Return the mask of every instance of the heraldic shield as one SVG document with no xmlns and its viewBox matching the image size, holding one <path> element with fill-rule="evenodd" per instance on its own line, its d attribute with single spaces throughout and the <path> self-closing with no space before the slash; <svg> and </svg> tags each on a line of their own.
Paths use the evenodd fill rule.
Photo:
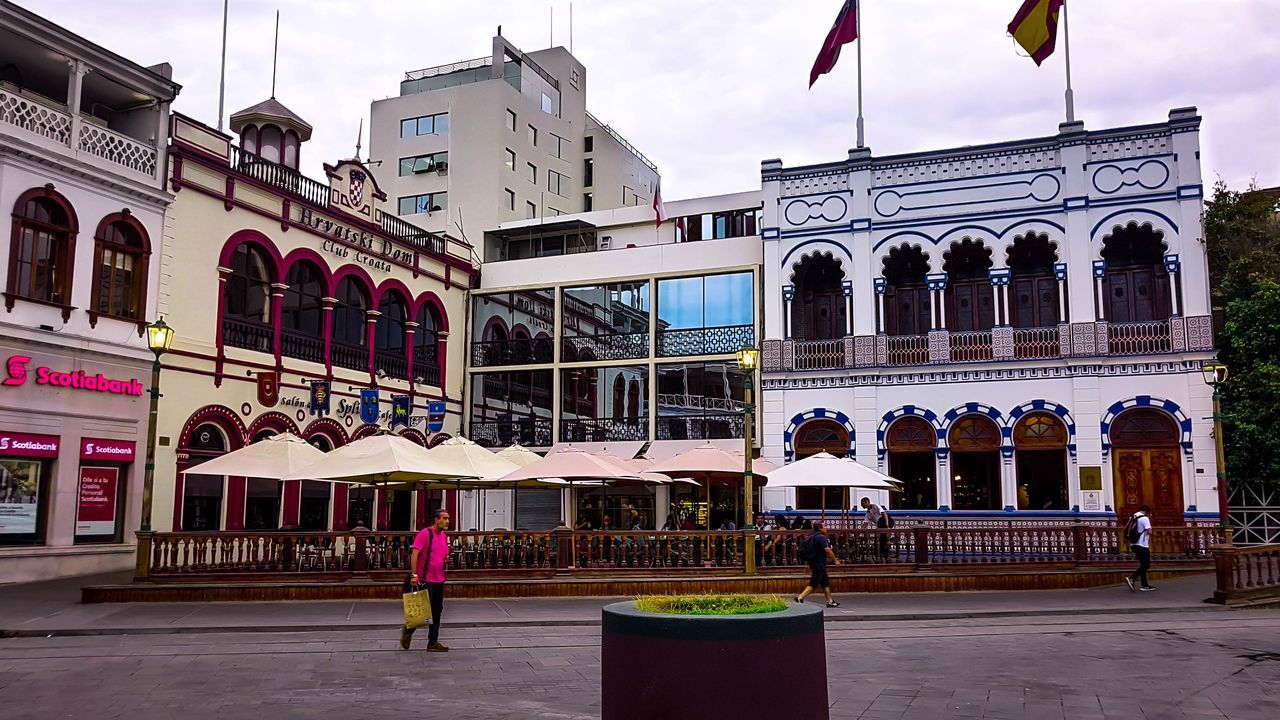
<svg viewBox="0 0 1280 720">
<path fill-rule="evenodd" d="M 379 391 L 375 388 L 369 388 L 360 390 L 360 417 L 363 423 L 368 424 L 376 424 L 379 416 Z"/>
</svg>

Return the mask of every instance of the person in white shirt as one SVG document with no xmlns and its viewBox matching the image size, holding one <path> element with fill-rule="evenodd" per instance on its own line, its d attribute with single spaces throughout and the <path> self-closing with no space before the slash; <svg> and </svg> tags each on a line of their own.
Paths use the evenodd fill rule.
<svg viewBox="0 0 1280 720">
<path fill-rule="evenodd" d="M 1132 544 L 1132 548 L 1139 563 L 1139 568 L 1125 580 L 1131 591 L 1152 591 L 1156 589 L 1149 584 L 1147 573 L 1150 567 L 1150 541 L 1152 529 L 1149 506 L 1143 504 L 1131 521 L 1137 533 L 1137 538 Z M 1139 581 L 1140 586 L 1135 588 L 1135 581 Z"/>
</svg>

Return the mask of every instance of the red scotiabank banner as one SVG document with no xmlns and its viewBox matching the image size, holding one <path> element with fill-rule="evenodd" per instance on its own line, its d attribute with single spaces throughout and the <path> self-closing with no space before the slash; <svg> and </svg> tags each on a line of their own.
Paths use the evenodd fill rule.
<svg viewBox="0 0 1280 720">
<path fill-rule="evenodd" d="M 125 462 L 131 462 L 135 460 L 136 445 L 135 441 L 125 441 L 85 437 L 81 441 L 81 449 L 80 456 L 81 460 L 91 460 Z"/>
<path fill-rule="evenodd" d="M 0 456 L 30 458 L 58 458 L 60 437 L 53 435 L 47 435 L 0 431 Z"/>
<path fill-rule="evenodd" d="M 119 473 L 118 467 L 80 467 L 80 473 L 78 506 L 76 528 L 76 535 L 109 535 L 115 532 L 116 510 L 117 506 L 116 497 Z"/>
</svg>

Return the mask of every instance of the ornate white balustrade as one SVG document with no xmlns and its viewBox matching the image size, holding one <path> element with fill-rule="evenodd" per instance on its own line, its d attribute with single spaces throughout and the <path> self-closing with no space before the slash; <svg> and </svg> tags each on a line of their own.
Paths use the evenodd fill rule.
<svg viewBox="0 0 1280 720">
<path fill-rule="evenodd" d="M 62 144 L 70 146 L 72 120 L 68 114 L 43 104 L 5 88 L 0 88 L 0 122 L 14 126 Z"/>
<path fill-rule="evenodd" d="M 110 129 L 88 122 L 80 123 L 79 138 L 73 138 L 73 118 L 65 110 L 4 87 L 0 87 L 0 124 L 12 126 L 70 148 L 90 154 L 143 175 L 155 177 L 159 153 L 155 145 L 134 139 Z"/>
<path fill-rule="evenodd" d="M 146 175 L 153 176 L 156 168 L 157 150 L 153 145 L 148 145 L 106 128 L 86 123 L 81 126 L 79 149 Z"/>
</svg>

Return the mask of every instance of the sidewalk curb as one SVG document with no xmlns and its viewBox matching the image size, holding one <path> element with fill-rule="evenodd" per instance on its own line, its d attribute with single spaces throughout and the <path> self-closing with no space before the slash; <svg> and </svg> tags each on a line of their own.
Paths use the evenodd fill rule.
<svg viewBox="0 0 1280 720">
<path fill-rule="evenodd" d="M 0 639 L 20 638 L 200 634 L 288 633 L 392 631 L 399 627 L 395 622 L 374 624 L 325 625 L 272 625 L 114 628 L 16 629 L 0 628 Z M 1015 617 L 1066 617 L 1096 615 L 1133 615 L 1163 613 L 1210 613 L 1225 612 L 1229 609 L 1219 605 L 1080 609 L 1061 609 L 1038 611 L 944 612 L 864 615 L 843 614 L 826 617 L 826 624 L 843 623 L 892 622 L 1010 618 Z M 478 621 L 443 623 L 442 627 L 448 629 L 509 628 L 596 627 L 602 625 L 599 619 L 583 620 Z"/>
</svg>

